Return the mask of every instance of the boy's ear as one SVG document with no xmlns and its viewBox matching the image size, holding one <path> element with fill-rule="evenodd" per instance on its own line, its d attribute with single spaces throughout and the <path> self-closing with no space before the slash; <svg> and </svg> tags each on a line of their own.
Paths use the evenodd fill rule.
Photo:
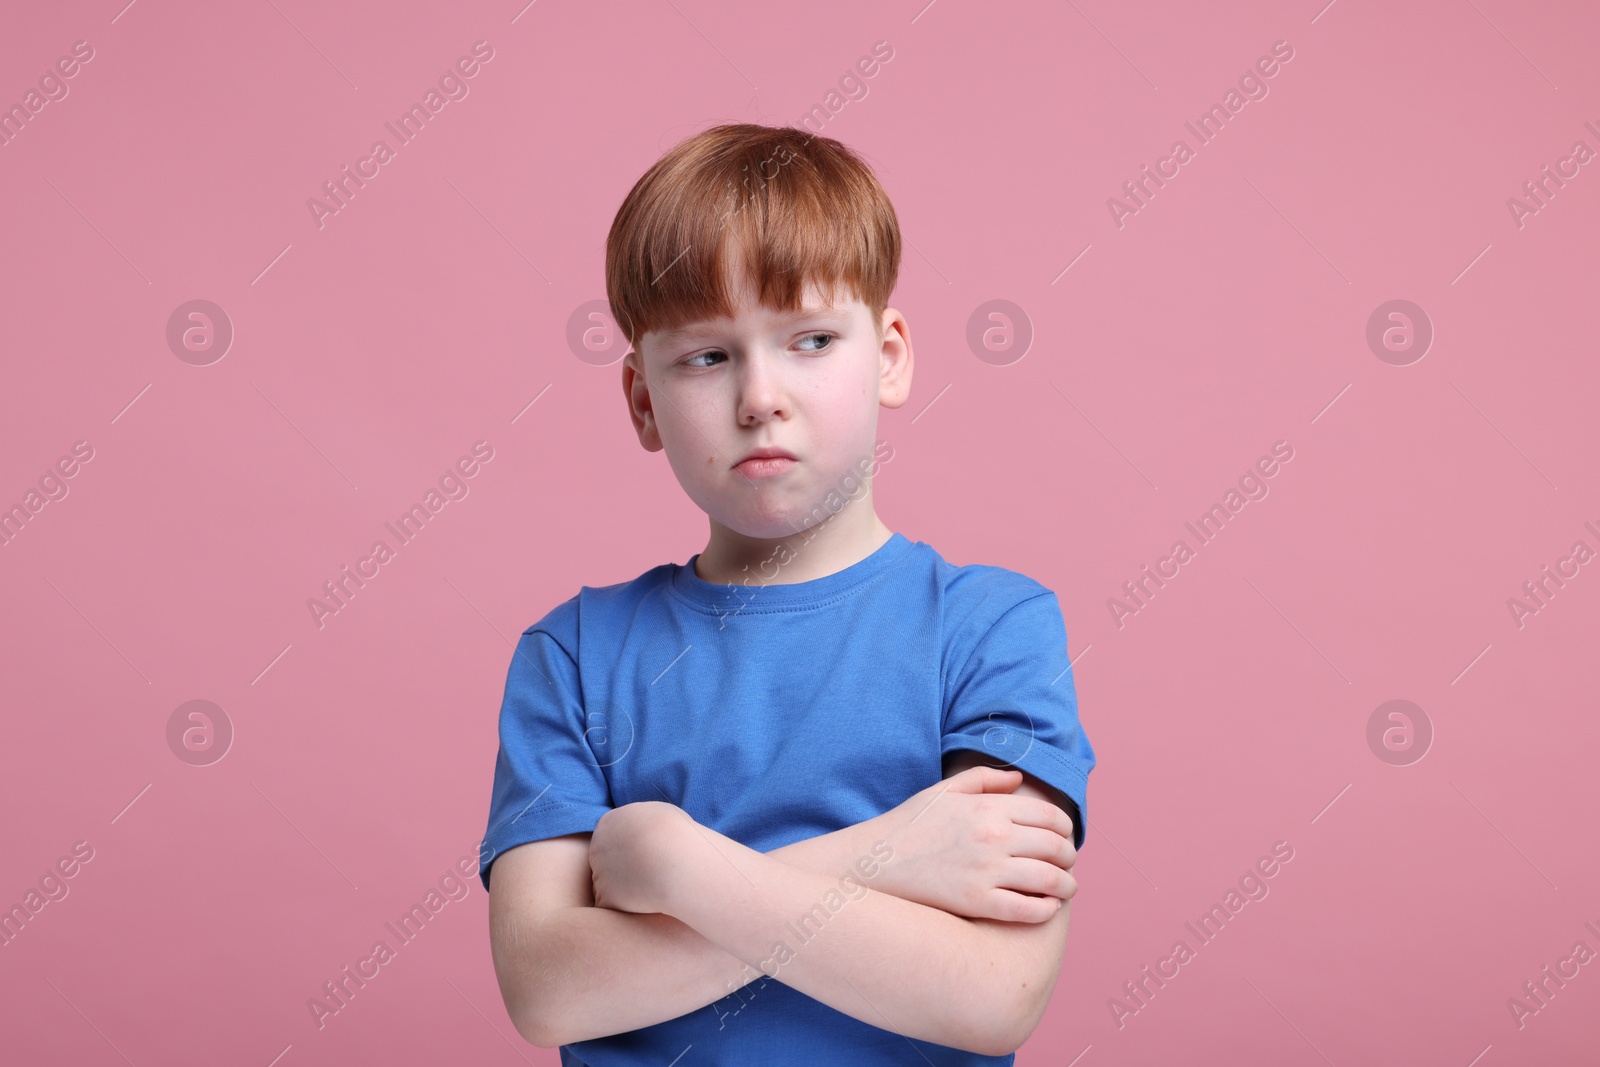
<svg viewBox="0 0 1600 1067">
<path fill-rule="evenodd" d="M 880 406 L 893 409 L 904 405 L 909 398 L 914 362 L 908 321 L 896 308 L 886 308 L 883 314 L 880 354 Z"/>
<path fill-rule="evenodd" d="M 655 422 L 652 402 L 642 367 L 642 359 L 635 348 L 628 352 L 622 362 L 622 386 L 629 408 L 629 412 L 642 446 L 649 451 L 660 451 L 664 448 Z"/>
</svg>

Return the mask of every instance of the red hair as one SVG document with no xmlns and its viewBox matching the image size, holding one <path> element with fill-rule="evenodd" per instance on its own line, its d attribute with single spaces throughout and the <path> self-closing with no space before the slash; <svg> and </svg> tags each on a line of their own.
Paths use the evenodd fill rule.
<svg viewBox="0 0 1600 1067">
<path fill-rule="evenodd" d="M 725 272 L 741 261 L 761 304 L 777 311 L 797 311 L 808 282 L 828 293 L 841 286 L 872 309 L 877 329 L 899 274 L 901 243 L 897 218 L 889 198 L 866 163 L 843 143 L 790 127 L 732 124 L 711 128 L 681 142 L 661 157 L 633 186 L 615 216 L 606 243 L 606 286 L 612 316 L 635 349 L 644 333 L 709 318 L 734 316 Z"/>
</svg>

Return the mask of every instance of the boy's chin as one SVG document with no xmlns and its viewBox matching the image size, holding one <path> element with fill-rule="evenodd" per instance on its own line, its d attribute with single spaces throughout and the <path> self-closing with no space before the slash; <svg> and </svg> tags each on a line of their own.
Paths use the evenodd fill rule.
<svg viewBox="0 0 1600 1067">
<path fill-rule="evenodd" d="M 803 527 L 797 529 L 794 525 L 783 523 L 770 523 L 722 522 L 724 526 L 731 531 L 747 538 L 766 541 L 776 541 L 790 538 L 805 532 Z"/>
<path fill-rule="evenodd" d="M 813 517 L 797 510 L 778 513 L 766 513 L 757 515 L 738 513 L 716 517 L 717 521 L 728 530 L 748 538 L 773 541 L 791 538 L 804 533 Z"/>
</svg>

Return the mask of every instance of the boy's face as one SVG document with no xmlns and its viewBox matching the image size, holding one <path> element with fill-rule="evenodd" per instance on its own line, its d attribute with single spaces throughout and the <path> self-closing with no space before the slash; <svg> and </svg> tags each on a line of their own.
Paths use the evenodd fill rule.
<svg viewBox="0 0 1600 1067">
<path fill-rule="evenodd" d="M 797 313 L 784 313 L 755 304 L 749 284 L 738 278 L 736 317 L 691 322 L 678 330 L 647 332 L 624 360 L 623 385 L 641 443 L 648 451 L 665 450 L 671 467 L 687 494 L 713 521 L 750 538 L 787 538 L 830 515 L 823 502 L 831 491 L 843 498 L 859 496 L 863 472 L 873 460 L 878 407 L 899 408 L 909 396 L 912 362 L 908 325 L 896 309 L 885 309 L 881 340 L 870 308 L 840 290 L 834 308 L 823 308 L 823 293 L 810 286 Z M 783 449 L 794 460 L 767 464 L 742 463 L 752 451 L 763 448 Z"/>
</svg>

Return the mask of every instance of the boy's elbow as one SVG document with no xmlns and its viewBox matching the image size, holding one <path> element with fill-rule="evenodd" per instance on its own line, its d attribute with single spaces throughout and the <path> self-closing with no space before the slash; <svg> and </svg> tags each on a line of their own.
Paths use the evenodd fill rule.
<svg viewBox="0 0 1600 1067">
<path fill-rule="evenodd" d="M 545 938 L 535 937 L 521 924 L 512 921 L 499 924 L 490 939 L 496 974 L 506 1012 L 518 1034 L 529 1043 L 541 1048 L 556 1048 L 565 1041 L 556 990 L 550 980 L 553 968 L 544 962 L 542 954 L 551 948 Z"/>
<path fill-rule="evenodd" d="M 984 1040 L 963 1043 L 962 1050 L 986 1057 L 998 1057 L 1010 1055 L 1020 1046 L 1020 1042 L 1015 1042 L 1008 1036 L 993 1032 L 994 1028 L 992 1022 L 989 1027 L 990 1033 L 985 1035 Z"/>
<path fill-rule="evenodd" d="M 544 1049 L 555 1049 L 566 1042 L 552 1032 L 534 1026 L 530 1023 L 517 1023 L 518 1032 L 524 1039 L 534 1046 Z"/>
<path fill-rule="evenodd" d="M 503 1004 L 516 1032 L 527 1042 L 541 1048 L 553 1048 L 558 1046 L 552 1041 L 547 1012 L 540 1010 L 526 988 L 517 988 L 502 975 L 500 983 Z"/>
<path fill-rule="evenodd" d="M 961 1030 L 962 1040 L 947 1042 L 950 1046 L 978 1055 L 999 1057 L 1013 1054 L 1029 1038 L 1042 1019 L 1049 997 L 1049 991 L 1032 975 L 1020 975 L 1016 972 L 1001 973 L 997 970 L 983 995 L 962 997 L 962 1005 L 969 1013 Z"/>
<path fill-rule="evenodd" d="M 541 990 L 529 984 L 518 990 L 503 990 L 506 1009 L 517 1032 L 529 1043 L 539 1048 L 554 1049 L 580 1039 L 572 1033 L 572 1018 L 564 1012 L 568 1006 L 558 990 L 548 986 Z"/>
<path fill-rule="evenodd" d="M 514 1018 L 513 1022 L 518 1033 L 528 1043 L 538 1048 L 554 1050 L 564 1045 L 572 1044 L 575 1039 L 562 1036 L 559 1031 L 540 1027 L 532 1020 L 520 1021 Z"/>
<path fill-rule="evenodd" d="M 1030 993 L 1041 985 L 1030 978 L 1027 987 L 1019 991 L 1015 981 L 1008 977 L 996 992 L 997 1010 L 986 1012 L 973 1028 L 978 1039 L 966 1045 L 966 1051 L 988 1056 L 1005 1056 L 1016 1052 L 1031 1036 L 1042 1020 L 1049 998 L 1048 989 L 1043 990 L 1041 995 Z"/>
<path fill-rule="evenodd" d="M 508 996 L 505 1000 L 508 1015 L 516 1030 L 524 1040 L 539 1048 L 552 1049 L 571 1042 L 563 1035 L 560 1023 L 546 1005 L 524 1001 L 515 1003 Z"/>
<path fill-rule="evenodd" d="M 1002 1011 L 986 1013 L 985 1017 L 977 1021 L 973 1029 L 974 1039 L 963 1043 L 964 1050 L 980 1055 L 997 1057 L 1010 1055 L 1019 1049 L 1037 1026 L 1039 1018 L 1030 1011 L 1024 1013 L 1018 1009 L 1022 1006 L 1013 1002 L 1001 1005 Z"/>
<path fill-rule="evenodd" d="M 1048 1009 L 1059 974 L 1066 919 L 1060 915 L 1029 929 L 1019 930 L 1011 924 L 997 924 L 988 931 L 1006 943 L 1003 957 L 1015 963 L 1011 968 L 996 968 L 989 998 L 972 998 L 986 1009 L 975 1023 L 973 1032 L 982 1036 L 982 1047 L 974 1047 L 969 1050 L 994 1057 L 1015 1053 L 1034 1033 Z"/>
<path fill-rule="evenodd" d="M 1050 991 L 1048 982 L 1030 983 L 1029 990 L 1038 990 L 1033 996 L 1026 998 L 1019 1011 L 1011 1020 L 1011 1026 L 1001 1043 L 1005 1050 L 993 1054 L 1006 1055 L 1017 1051 L 1030 1038 L 1041 1022 L 1049 1003 Z"/>
</svg>

